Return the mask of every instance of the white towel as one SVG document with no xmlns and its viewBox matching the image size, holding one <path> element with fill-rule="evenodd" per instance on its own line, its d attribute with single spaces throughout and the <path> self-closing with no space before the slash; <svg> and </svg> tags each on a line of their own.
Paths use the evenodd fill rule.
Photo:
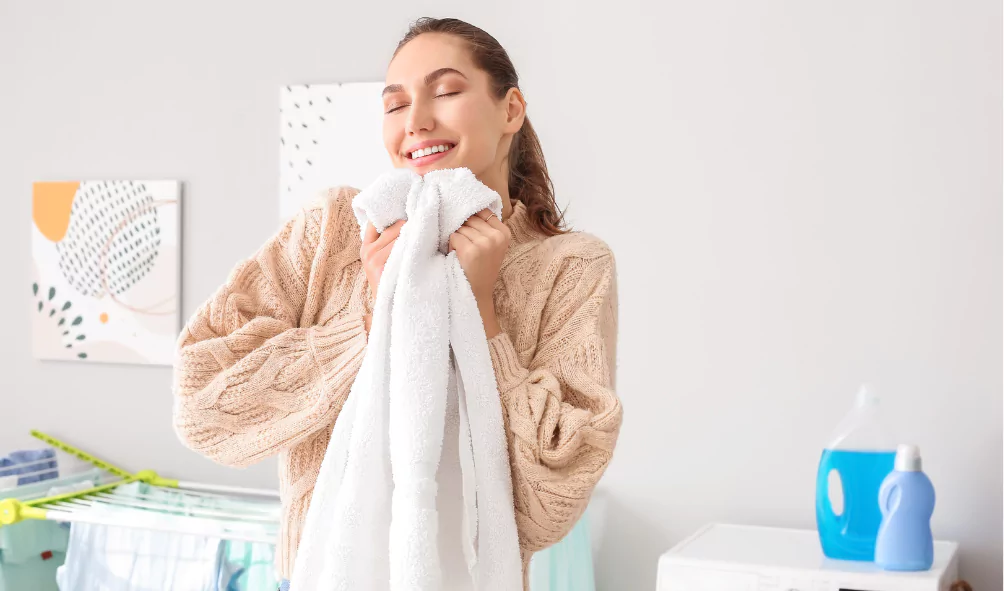
<svg viewBox="0 0 1004 591">
<path fill-rule="evenodd" d="M 449 237 L 472 215 L 486 207 L 501 218 L 501 198 L 465 168 L 433 171 L 423 177 L 402 168 L 383 175 L 353 199 L 353 210 L 364 233 L 367 220 L 380 232 L 401 218 L 407 220 L 385 266 L 378 289 L 366 354 L 347 400 L 337 420 L 314 489 L 291 581 L 291 588 L 315 591 L 439 591 L 441 585 L 437 535 L 462 536 L 469 571 L 478 591 L 522 589 L 522 577 L 508 455 L 500 401 L 485 332 L 473 293 L 455 253 L 447 254 Z M 447 388 L 454 371 L 460 406 L 460 458 L 465 506 L 462 532 L 437 532 L 436 475 L 443 443 Z"/>
</svg>

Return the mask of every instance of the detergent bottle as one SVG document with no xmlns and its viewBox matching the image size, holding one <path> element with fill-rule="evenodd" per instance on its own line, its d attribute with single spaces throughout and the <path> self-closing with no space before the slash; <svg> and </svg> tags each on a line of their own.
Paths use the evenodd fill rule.
<svg viewBox="0 0 1004 591">
<path fill-rule="evenodd" d="M 818 532 L 824 554 L 829 558 L 845 560 L 874 561 L 877 534 L 883 518 L 879 503 L 879 491 L 884 480 L 894 467 L 896 447 L 882 427 L 878 414 L 878 400 L 871 388 L 866 385 L 859 390 L 855 406 L 839 425 L 829 445 L 823 450 L 817 474 L 816 513 Z M 831 493 L 839 494 L 843 502 L 834 503 Z M 836 485 L 831 491 L 831 479 Z"/>
<path fill-rule="evenodd" d="M 894 471 L 887 476 L 880 489 L 879 503 L 883 518 L 877 537 L 875 556 L 876 563 L 885 570 L 902 571 L 925 571 L 931 568 L 934 559 L 933 540 L 930 522 L 935 507 L 935 490 L 930 480 L 922 470 L 922 463 L 919 449 L 916 445 L 901 444 L 897 450 Z"/>
</svg>

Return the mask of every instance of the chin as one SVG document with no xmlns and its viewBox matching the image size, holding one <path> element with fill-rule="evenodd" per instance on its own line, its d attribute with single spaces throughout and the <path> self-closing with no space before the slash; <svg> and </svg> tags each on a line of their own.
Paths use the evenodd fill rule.
<svg viewBox="0 0 1004 591">
<path fill-rule="evenodd" d="M 406 162 L 399 167 L 409 169 L 421 175 L 434 171 L 441 170 L 445 170 L 457 168 L 466 167 L 466 164 L 454 162 L 450 159 L 444 159 L 444 161 L 432 163 L 428 165 L 417 167 L 413 166 Z"/>
<path fill-rule="evenodd" d="M 462 165 L 451 164 L 447 164 L 435 164 L 424 168 L 420 170 L 422 174 L 438 170 L 444 170 L 462 167 Z"/>
</svg>

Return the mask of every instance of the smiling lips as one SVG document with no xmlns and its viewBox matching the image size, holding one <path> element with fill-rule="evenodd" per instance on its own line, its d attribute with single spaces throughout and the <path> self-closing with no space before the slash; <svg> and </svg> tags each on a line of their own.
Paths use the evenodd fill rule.
<svg viewBox="0 0 1004 591">
<path fill-rule="evenodd" d="M 432 163 L 444 157 L 446 153 L 456 146 L 450 142 L 422 142 L 417 148 L 407 153 L 407 158 L 416 166 L 424 166 Z"/>
</svg>

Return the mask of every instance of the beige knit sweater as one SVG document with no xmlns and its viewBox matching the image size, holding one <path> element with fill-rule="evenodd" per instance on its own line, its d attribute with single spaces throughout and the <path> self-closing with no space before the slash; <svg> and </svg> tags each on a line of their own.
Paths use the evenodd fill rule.
<svg viewBox="0 0 1004 591">
<path fill-rule="evenodd" d="M 360 232 L 350 206 L 356 189 L 342 187 L 332 190 L 285 225 L 252 258 L 237 265 L 226 282 L 190 319 L 179 336 L 174 385 L 174 426 L 184 445 L 226 466 L 246 466 L 278 453 L 283 520 L 278 547 L 278 569 L 282 577 L 290 577 L 309 499 L 336 420 L 360 366 L 366 344 L 363 316 L 372 310 L 369 290 L 360 259 Z M 621 422 L 621 405 L 614 391 L 617 308 L 615 260 L 606 244 L 585 232 L 546 237 L 532 229 L 525 205 L 514 200 L 512 214 L 504 221 L 513 235 L 493 293 L 501 333 L 488 341 L 508 433 L 517 524 L 525 571 L 532 553 L 560 541 L 583 513 L 595 485 L 610 461 Z"/>
</svg>

